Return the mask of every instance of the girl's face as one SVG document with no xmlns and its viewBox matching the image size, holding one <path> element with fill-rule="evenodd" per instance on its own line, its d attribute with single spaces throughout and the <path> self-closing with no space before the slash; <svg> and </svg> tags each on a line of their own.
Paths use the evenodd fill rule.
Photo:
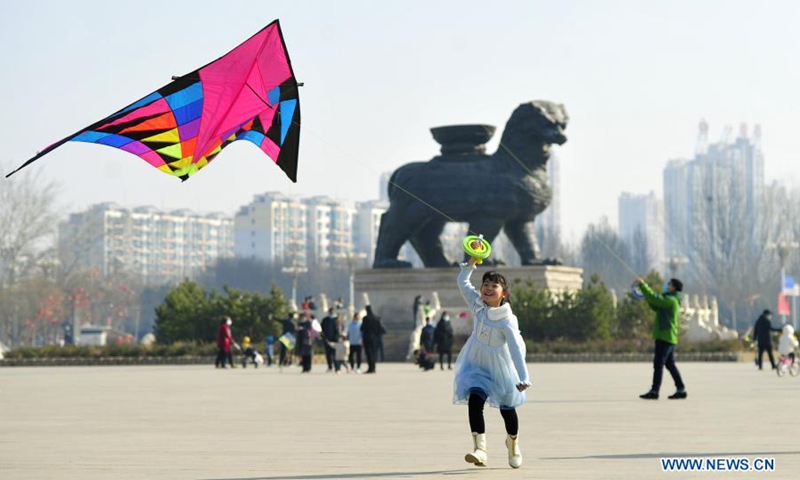
<svg viewBox="0 0 800 480">
<path fill-rule="evenodd" d="M 505 291 L 502 285 L 487 279 L 482 285 L 480 291 L 483 302 L 492 307 L 496 307 L 500 306 L 502 299 L 507 296 L 507 291 Z"/>
</svg>

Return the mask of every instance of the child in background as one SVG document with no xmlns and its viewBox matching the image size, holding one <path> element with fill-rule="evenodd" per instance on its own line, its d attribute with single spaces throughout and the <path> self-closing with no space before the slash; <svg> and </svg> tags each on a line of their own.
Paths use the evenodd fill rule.
<svg viewBox="0 0 800 480">
<path fill-rule="evenodd" d="M 266 349 L 265 353 L 267 358 L 267 366 L 271 366 L 273 362 L 274 348 L 274 335 L 267 335 L 266 340 Z"/>
<path fill-rule="evenodd" d="M 793 365 L 795 361 L 795 351 L 798 346 L 798 341 L 794 334 L 794 327 L 788 324 L 783 327 L 781 336 L 779 340 L 779 345 L 778 349 L 779 353 L 782 357 L 791 357 Z"/>
<path fill-rule="evenodd" d="M 246 368 L 249 359 L 257 368 L 258 364 L 256 361 L 256 353 L 254 348 L 252 347 L 250 337 L 248 336 L 244 336 L 241 348 L 243 352 L 242 367 Z"/>
<path fill-rule="evenodd" d="M 350 372 L 350 368 L 347 362 L 350 351 L 350 344 L 344 335 L 340 334 L 338 336 L 337 342 L 327 342 L 329 346 L 335 350 L 334 364 L 335 366 L 335 372 L 338 376 L 343 365 L 348 374 Z"/>
</svg>

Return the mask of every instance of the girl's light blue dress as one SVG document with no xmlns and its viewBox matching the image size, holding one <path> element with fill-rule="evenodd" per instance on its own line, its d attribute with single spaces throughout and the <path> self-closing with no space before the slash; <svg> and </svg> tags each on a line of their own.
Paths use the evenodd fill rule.
<svg viewBox="0 0 800 480">
<path fill-rule="evenodd" d="M 526 395 L 515 388 L 519 383 L 531 386 L 525 361 L 526 348 L 519 331 L 518 322 L 508 303 L 498 307 L 489 307 L 482 301 L 479 292 L 471 285 L 470 277 L 475 267 L 462 262 L 458 280 L 458 285 L 462 295 L 473 315 L 473 331 L 458 356 L 456 360 L 453 404 L 467 404 L 471 392 L 485 397 L 489 405 L 500 408 L 514 408 L 525 403 Z"/>
</svg>

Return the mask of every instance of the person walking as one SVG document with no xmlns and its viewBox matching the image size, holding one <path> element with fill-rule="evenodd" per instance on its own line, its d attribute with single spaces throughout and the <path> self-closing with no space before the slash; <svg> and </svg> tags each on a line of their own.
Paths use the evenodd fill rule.
<svg viewBox="0 0 800 480">
<path fill-rule="evenodd" d="M 771 323 L 772 313 L 769 309 L 764 310 L 755 323 L 753 331 L 754 340 L 757 340 L 758 350 L 757 363 L 759 370 L 762 370 L 763 353 L 767 352 L 773 370 L 776 369 L 772 348 L 772 332 L 781 332 L 782 329 L 773 327 Z"/>
<path fill-rule="evenodd" d="M 447 355 L 448 370 L 452 369 L 451 365 L 452 353 L 452 347 L 454 339 L 454 330 L 450 320 L 449 314 L 445 311 L 442 315 L 436 326 L 434 334 L 434 344 L 439 356 L 440 369 L 444 371 L 443 362 L 444 356 Z"/>
<path fill-rule="evenodd" d="M 311 370 L 313 350 L 313 344 L 315 336 L 313 332 L 312 322 L 310 318 L 306 316 L 306 319 L 298 324 L 297 331 L 297 342 L 296 349 L 297 353 L 301 358 L 302 373 L 309 373 Z"/>
<path fill-rule="evenodd" d="M 651 389 L 639 397 L 646 400 L 658 400 L 664 366 L 669 371 L 673 379 L 677 390 L 669 399 L 686 399 L 687 395 L 684 384 L 679 371 L 675 363 L 675 348 L 678 343 L 680 318 L 680 308 L 683 284 L 680 280 L 672 278 L 665 287 L 663 295 L 655 293 L 647 283 L 641 278 L 637 278 L 638 285 L 649 306 L 655 313 L 655 319 L 653 331 L 653 337 L 655 341 L 655 347 L 653 367 L 654 371 Z"/>
<path fill-rule="evenodd" d="M 347 336 L 350 342 L 350 351 L 348 360 L 352 371 L 358 374 L 361 374 L 362 351 L 362 336 L 361 329 L 362 323 L 359 314 L 355 313 L 351 322 L 348 327 Z"/>
<path fill-rule="evenodd" d="M 274 351 L 274 336 L 270 334 L 266 336 L 266 350 L 265 348 L 266 362 L 268 367 L 272 365 L 273 361 Z"/>
<path fill-rule="evenodd" d="M 235 368 L 232 358 L 231 348 L 234 342 L 231 332 L 232 319 L 226 316 L 221 318 L 220 324 L 218 330 L 217 342 L 218 352 L 217 358 L 215 364 L 216 368 L 226 368 L 225 365 L 226 359 L 230 364 L 230 368 Z"/>
<path fill-rule="evenodd" d="M 332 346 L 337 343 L 339 334 L 337 320 L 338 316 L 335 312 L 334 308 L 329 308 L 327 316 L 323 318 L 321 325 L 325 355 L 329 373 L 333 371 L 334 367 L 336 349 Z"/>
<path fill-rule="evenodd" d="M 368 365 L 368 369 L 366 373 L 371 374 L 376 373 L 376 364 L 378 352 L 378 344 L 382 335 L 386 333 L 382 325 L 379 317 L 374 314 L 370 305 L 366 305 L 366 315 L 363 320 L 361 326 L 362 340 Z"/>
</svg>

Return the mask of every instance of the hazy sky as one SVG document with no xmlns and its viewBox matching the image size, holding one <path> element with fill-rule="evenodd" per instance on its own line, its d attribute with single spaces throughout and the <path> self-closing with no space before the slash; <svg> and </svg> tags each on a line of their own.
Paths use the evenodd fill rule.
<svg viewBox="0 0 800 480">
<path fill-rule="evenodd" d="M 797 176 L 800 153 L 797 143 L 800 115 L 800 3 L 737 1 L 545 1 L 508 2 L 446 1 L 147 1 L 127 2 L 92 1 L 4 2 L 0 8 L 0 53 L 2 60 L 0 126 L 0 164 L 7 172 L 43 148 L 170 82 L 170 76 L 186 73 L 218 57 L 278 17 L 297 76 L 306 85 L 301 89 L 302 129 L 298 183 L 293 185 L 272 162 L 248 141 L 232 144 L 205 169 L 183 184 L 132 155 L 106 147 L 70 142 L 28 167 L 62 183 L 62 202 L 69 211 L 105 201 L 232 213 L 256 194 L 271 191 L 359 200 L 378 198 L 378 176 L 409 161 L 429 159 L 439 151 L 428 130 L 432 126 L 460 123 L 490 123 L 502 128 L 516 105 L 536 98 L 564 102 L 571 118 L 567 131 L 569 142 L 556 150 L 562 162 L 563 224 L 571 238 L 604 215 L 616 222 L 618 196 L 621 191 L 662 193 L 662 168 L 668 159 L 693 155 L 698 121 L 709 121 L 711 141 L 718 139 L 724 124 L 761 123 L 767 180 Z"/>
</svg>

